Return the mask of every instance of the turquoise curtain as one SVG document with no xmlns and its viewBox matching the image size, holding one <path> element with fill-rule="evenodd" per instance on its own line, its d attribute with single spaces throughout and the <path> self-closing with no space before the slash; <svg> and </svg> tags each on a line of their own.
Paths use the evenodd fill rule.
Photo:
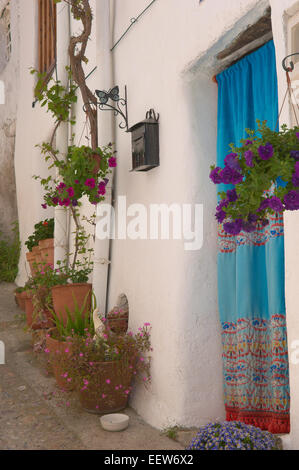
<svg viewBox="0 0 299 470">
<path fill-rule="evenodd" d="M 269 225 L 262 229 L 250 234 L 243 232 L 237 236 L 230 236 L 223 231 L 223 225 L 219 226 L 218 272 L 218 300 L 223 339 L 224 393 L 227 419 L 242 421 L 275 432 L 289 432 L 289 388 L 284 283 L 284 244 L 283 219 L 280 213 L 270 218 Z M 246 128 L 256 129 L 256 120 L 267 121 L 268 126 L 275 129 L 278 117 L 278 100 L 275 52 L 273 40 L 244 58 L 217 76 L 218 88 L 218 119 L 217 166 L 224 166 L 224 157 L 231 152 L 230 143 L 240 144 L 239 140 L 246 137 Z M 229 185 L 218 185 L 218 191 L 229 190 Z"/>
</svg>

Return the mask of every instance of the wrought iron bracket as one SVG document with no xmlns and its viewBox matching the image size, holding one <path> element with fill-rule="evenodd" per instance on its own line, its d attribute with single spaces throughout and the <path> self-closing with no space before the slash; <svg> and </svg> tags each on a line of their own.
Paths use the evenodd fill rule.
<svg viewBox="0 0 299 470">
<path fill-rule="evenodd" d="M 127 133 L 129 129 L 128 117 L 127 98 L 127 88 L 125 85 L 125 97 L 121 98 L 119 95 L 119 88 L 120 87 L 116 86 L 108 91 L 95 90 L 95 93 L 99 99 L 97 103 L 98 108 L 102 111 L 112 111 L 116 117 L 119 115 L 123 118 L 119 126 L 120 129 L 126 129 Z"/>
<path fill-rule="evenodd" d="M 294 69 L 294 64 L 290 59 L 289 66 L 286 65 L 287 60 L 291 57 L 296 56 L 294 55 L 299 55 L 299 53 L 294 53 L 287 56 L 283 59 L 282 64 L 283 69 L 287 72 L 292 72 Z"/>
</svg>

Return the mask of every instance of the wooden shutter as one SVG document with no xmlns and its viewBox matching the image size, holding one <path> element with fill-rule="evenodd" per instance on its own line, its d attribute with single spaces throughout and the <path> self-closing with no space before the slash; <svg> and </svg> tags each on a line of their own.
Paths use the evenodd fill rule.
<svg viewBox="0 0 299 470">
<path fill-rule="evenodd" d="M 38 46 L 39 54 L 39 72 L 44 73 L 50 73 L 53 69 L 55 65 L 56 59 L 56 3 L 52 0 L 38 0 L 39 14 L 39 42 Z"/>
</svg>

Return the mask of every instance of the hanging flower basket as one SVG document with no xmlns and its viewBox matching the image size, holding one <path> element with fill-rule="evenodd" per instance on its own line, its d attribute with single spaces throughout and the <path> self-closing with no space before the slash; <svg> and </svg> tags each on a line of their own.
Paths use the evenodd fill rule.
<svg viewBox="0 0 299 470">
<path fill-rule="evenodd" d="M 214 184 L 222 184 L 229 185 L 227 191 L 219 192 L 220 200 L 217 206 L 215 216 L 218 222 L 223 224 L 224 231 L 231 235 L 237 235 L 243 231 L 249 233 L 267 225 L 269 214 L 281 213 L 286 210 L 299 210 L 299 127 L 288 129 L 286 125 L 282 126 L 281 131 L 277 132 L 269 129 L 264 122 L 257 121 L 258 125 L 258 131 L 246 130 L 249 138 L 241 140 L 242 147 L 236 147 L 231 143 L 232 152 L 225 157 L 223 168 L 212 166 L 210 176 Z"/>
</svg>

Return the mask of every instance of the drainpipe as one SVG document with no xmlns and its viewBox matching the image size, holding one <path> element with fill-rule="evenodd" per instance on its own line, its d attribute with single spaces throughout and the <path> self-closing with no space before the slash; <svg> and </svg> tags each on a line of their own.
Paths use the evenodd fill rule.
<svg viewBox="0 0 299 470">
<path fill-rule="evenodd" d="M 67 86 L 68 82 L 68 75 L 65 68 L 69 63 L 68 47 L 71 33 L 70 14 L 70 7 L 64 3 L 57 4 L 57 75 L 63 86 Z M 55 229 L 54 233 L 55 245 L 55 265 L 57 268 L 57 261 L 65 259 L 68 252 L 69 242 L 68 236 L 69 216 L 68 210 L 67 210 L 59 206 L 55 210 Z M 61 154 L 66 156 L 68 149 L 69 127 L 69 123 L 62 123 L 59 127 L 56 134 L 56 147 L 60 152 Z"/>
<path fill-rule="evenodd" d="M 101 90 L 108 90 L 114 85 L 112 52 L 110 52 L 111 46 L 111 13 L 110 0 L 97 0 L 96 4 L 97 36 L 98 51 L 97 52 L 98 77 L 97 88 Z M 110 260 L 110 240 L 98 240 L 96 237 L 95 244 L 93 283 L 93 287 L 100 313 L 106 313 L 108 279 L 108 275 Z M 98 143 L 100 147 L 115 141 L 114 136 L 114 117 L 112 112 L 102 112 L 98 111 L 98 117 L 99 139 Z M 111 177 L 107 189 L 105 204 L 112 204 L 112 191 L 113 181 Z"/>
</svg>

